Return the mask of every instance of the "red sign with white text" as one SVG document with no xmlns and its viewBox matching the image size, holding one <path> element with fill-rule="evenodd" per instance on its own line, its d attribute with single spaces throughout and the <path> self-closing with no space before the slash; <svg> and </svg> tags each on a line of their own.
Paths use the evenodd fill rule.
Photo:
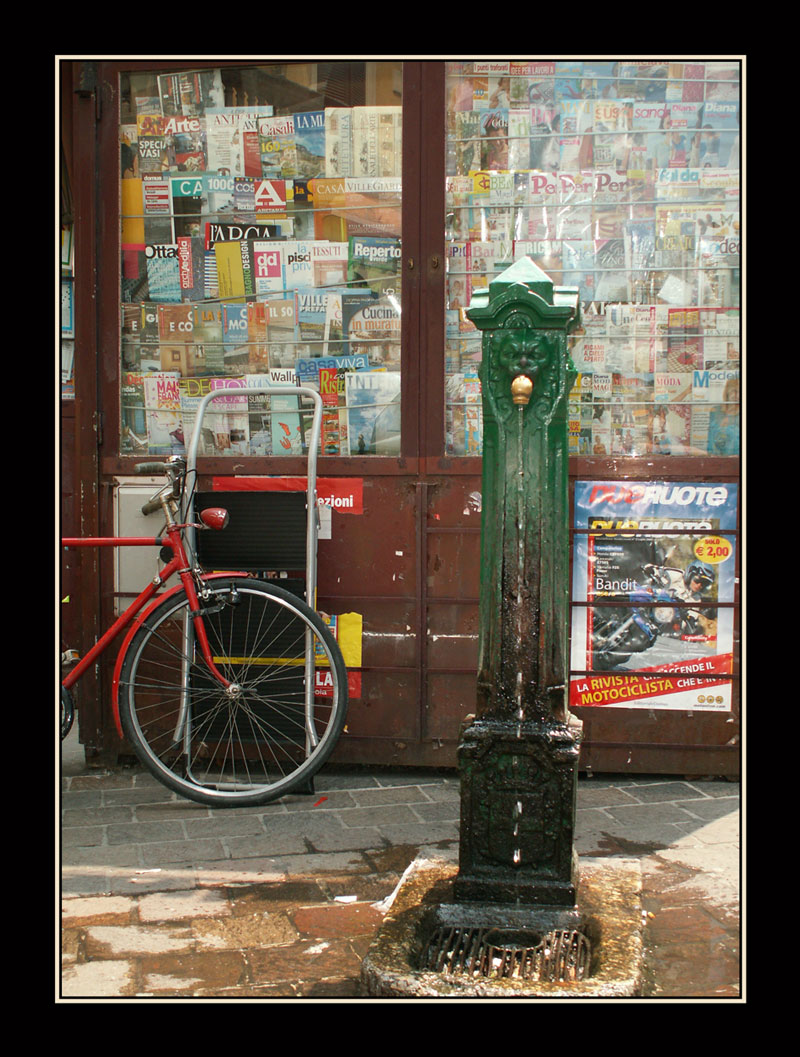
<svg viewBox="0 0 800 1057">
<path fill-rule="evenodd" d="M 356 514 L 363 514 L 363 478 L 317 478 L 317 495 L 319 505 L 330 507 L 338 512 Z M 307 479 L 303 477 L 233 477 L 222 476 L 213 478 L 213 489 L 222 491 L 307 491 Z"/>
</svg>

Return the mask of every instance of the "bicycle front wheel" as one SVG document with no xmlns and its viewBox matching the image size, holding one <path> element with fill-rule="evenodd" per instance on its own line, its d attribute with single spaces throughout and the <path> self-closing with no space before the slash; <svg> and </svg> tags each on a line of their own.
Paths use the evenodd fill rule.
<svg viewBox="0 0 800 1057">
<path fill-rule="evenodd" d="M 212 675 L 195 640 L 189 601 L 183 590 L 165 598 L 144 621 L 127 648 L 120 671 L 120 717 L 123 730 L 144 766 L 166 786 L 193 801 L 218 806 L 265 804 L 305 784 L 328 759 L 343 728 L 347 709 L 347 676 L 341 652 L 326 623 L 303 600 L 270 583 L 242 577 L 205 580 L 210 596 L 201 600 L 201 612 L 215 665 L 232 686 L 225 688 Z"/>
</svg>

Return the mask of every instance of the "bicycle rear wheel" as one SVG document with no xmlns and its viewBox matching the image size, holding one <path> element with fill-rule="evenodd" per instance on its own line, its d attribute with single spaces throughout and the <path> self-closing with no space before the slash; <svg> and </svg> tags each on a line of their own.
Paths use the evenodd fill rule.
<svg viewBox="0 0 800 1057">
<path fill-rule="evenodd" d="M 165 598 L 149 615 L 126 649 L 120 673 L 120 717 L 123 730 L 144 766 L 165 785 L 188 799 L 220 807 L 264 804 L 304 785 L 328 759 L 344 726 L 348 701 L 346 669 L 338 646 L 324 620 L 301 599 L 270 583 L 242 577 L 206 580 L 211 595 L 200 604 L 214 663 L 234 688 L 227 691 L 211 674 L 194 639 L 189 600 L 183 590 Z"/>
<path fill-rule="evenodd" d="M 61 689 L 61 720 L 60 724 L 61 740 L 67 737 L 71 730 L 74 720 L 75 711 L 74 704 L 71 693 L 68 689 L 62 686 Z"/>
</svg>

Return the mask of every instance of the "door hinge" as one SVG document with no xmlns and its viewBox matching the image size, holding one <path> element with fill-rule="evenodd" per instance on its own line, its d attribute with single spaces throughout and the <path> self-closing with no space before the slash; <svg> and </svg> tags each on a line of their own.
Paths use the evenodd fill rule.
<svg viewBox="0 0 800 1057">
<path fill-rule="evenodd" d="M 96 435 L 96 442 L 98 447 L 102 446 L 103 440 L 104 414 L 102 411 L 95 411 L 93 417 L 93 425 Z"/>
</svg>

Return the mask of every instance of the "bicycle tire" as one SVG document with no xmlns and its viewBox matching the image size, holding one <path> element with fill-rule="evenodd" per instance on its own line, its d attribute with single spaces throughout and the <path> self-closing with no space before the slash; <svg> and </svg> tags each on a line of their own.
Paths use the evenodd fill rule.
<svg viewBox="0 0 800 1057">
<path fill-rule="evenodd" d="M 61 709 L 60 732 L 61 740 L 64 740 L 70 732 L 74 721 L 75 712 L 73 698 L 68 688 L 61 686 Z"/>
<path fill-rule="evenodd" d="M 326 623 L 302 599 L 268 582 L 239 577 L 206 579 L 210 595 L 200 603 L 215 665 L 239 689 L 234 698 L 212 676 L 194 639 L 187 651 L 181 636 L 190 605 L 183 589 L 166 597 L 145 619 L 127 647 L 120 669 L 119 720 L 141 763 L 164 785 L 192 801 L 219 807 L 263 805 L 303 786 L 326 763 L 344 727 L 348 702 L 346 670 L 341 652 Z M 307 673 L 306 658 L 309 641 L 314 659 Z M 306 699 L 306 684 L 314 680 L 314 693 Z M 188 673 L 188 694 L 182 694 L 186 669 Z"/>
</svg>

